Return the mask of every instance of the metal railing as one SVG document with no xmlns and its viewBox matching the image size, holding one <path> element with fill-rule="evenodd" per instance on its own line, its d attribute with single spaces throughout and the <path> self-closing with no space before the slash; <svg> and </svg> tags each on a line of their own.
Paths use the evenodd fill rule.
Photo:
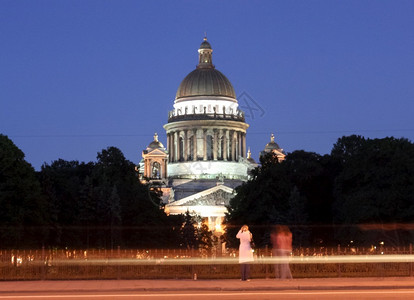
<svg viewBox="0 0 414 300">
<path fill-rule="evenodd" d="M 229 120 L 234 121 L 245 122 L 245 117 L 244 112 L 240 111 L 238 111 L 235 113 L 222 114 L 216 113 L 190 113 L 184 114 L 176 113 L 175 110 L 171 110 L 168 114 L 168 123 L 173 122 L 187 120 Z"/>
</svg>

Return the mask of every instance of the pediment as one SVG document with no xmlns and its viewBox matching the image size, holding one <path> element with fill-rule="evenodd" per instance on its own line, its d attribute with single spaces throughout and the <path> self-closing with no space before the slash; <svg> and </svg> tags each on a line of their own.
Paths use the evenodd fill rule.
<svg viewBox="0 0 414 300">
<path fill-rule="evenodd" d="M 143 156 L 147 157 L 148 156 L 168 156 L 166 152 L 162 150 L 158 149 L 155 149 L 149 152 L 146 151 L 146 149 L 143 153 Z"/>
<path fill-rule="evenodd" d="M 232 195 L 222 190 L 218 190 L 218 191 L 212 193 L 189 201 L 184 205 L 189 206 L 225 206 L 229 205 L 230 200 L 232 196 Z"/>
<path fill-rule="evenodd" d="M 224 185 L 220 185 L 203 191 L 171 203 L 167 206 L 228 206 L 231 198 L 234 197 L 233 189 Z"/>
</svg>

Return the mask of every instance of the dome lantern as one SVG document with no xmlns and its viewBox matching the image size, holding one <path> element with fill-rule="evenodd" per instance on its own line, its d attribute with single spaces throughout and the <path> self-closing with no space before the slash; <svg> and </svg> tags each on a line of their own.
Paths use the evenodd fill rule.
<svg viewBox="0 0 414 300">
<path fill-rule="evenodd" d="M 212 62 L 212 48 L 206 37 L 205 37 L 198 50 L 199 56 L 199 62 L 195 70 L 191 72 L 184 78 L 179 87 L 176 94 L 176 100 L 180 101 L 180 99 L 191 97 L 206 96 L 211 97 L 209 96 L 225 97 L 233 99 L 236 99 L 234 88 L 226 76 L 216 69 Z"/>
<path fill-rule="evenodd" d="M 200 46 L 199 51 L 198 49 L 199 55 L 199 63 L 197 66 L 197 68 L 214 68 L 214 66 L 212 63 L 212 53 L 213 51 L 209 42 L 208 42 L 206 37 L 204 37 L 204 39 Z"/>
<path fill-rule="evenodd" d="M 165 149 L 163 144 L 158 140 L 158 135 L 156 132 L 154 135 L 154 140 L 148 145 L 147 150 L 147 151 L 151 151 L 155 149 Z"/>
<path fill-rule="evenodd" d="M 273 133 L 272 133 L 270 138 L 270 142 L 266 144 L 266 145 L 263 151 L 260 152 L 260 156 L 263 156 L 267 154 L 268 153 L 274 153 L 277 157 L 279 162 L 283 161 L 284 160 L 286 155 L 283 150 L 283 149 L 279 147 L 279 146 L 275 141 L 275 137 Z"/>
<path fill-rule="evenodd" d="M 275 142 L 275 137 L 273 133 L 272 133 L 270 138 L 270 142 L 265 146 L 265 151 L 267 152 L 271 152 L 271 151 L 280 149 L 279 145 Z"/>
</svg>

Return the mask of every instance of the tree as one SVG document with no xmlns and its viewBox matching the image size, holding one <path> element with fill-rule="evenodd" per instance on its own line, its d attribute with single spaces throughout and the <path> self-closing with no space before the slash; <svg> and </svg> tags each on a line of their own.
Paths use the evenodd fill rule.
<svg viewBox="0 0 414 300">
<path fill-rule="evenodd" d="M 83 200 L 87 199 L 91 201 L 84 193 L 91 195 L 91 188 L 89 179 L 92 173 L 93 167 L 92 163 L 87 164 L 76 161 L 67 161 L 60 159 L 49 164 L 44 164 L 41 169 L 39 176 L 42 185 L 43 191 L 48 201 L 48 211 L 50 215 L 50 223 L 51 233 L 47 244 L 51 246 L 70 247 L 83 247 L 88 241 L 85 240 L 83 235 L 85 229 L 81 226 L 85 225 L 85 219 L 93 218 L 94 214 L 89 211 L 87 213 L 83 210 L 86 204 Z M 94 205 L 89 202 L 89 206 Z"/>
<path fill-rule="evenodd" d="M 383 241 L 390 245 L 400 245 L 409 243 L 411 239 L 409 231 L 382 231 L 383 224 L 407 223 L 412 221 L 414 217 L 414 144 L 405 139 L 386 138 L 380 139 L 366 139 L 354 136 L 340 138 L 332 151 L 332 157 L 340 163 L 342 169 L 335 181 L 335 201 L 333 206 L 335 222 L 342 225 L 341 229 L 337 233 L 337 237 L 343 244 L 352 240 L 356 243 L 368 245 Z M 364 231 L 362 224 L 371 224 L 370 228 L 377 228 L 377 230 Z"/>
<path fill-rule="evenodd" d="M 120 150 L 114 147 L 110 147 L 97 154 L 98 160 L 94 168 L 93 177 L 94 184 L 96 189 L 101 191 L 98 195 L 97 201 L 108 211 L 113 211 L 118 206 L 114 204 L 114 198 L 110 201 L 105 200 L 106 195 L 110 195 L 112 190 L 115 188 L 117 192 L 116 201 L 119 201 L 120 212 L 116 220 L 122 227 L 122 232 L 120 239 L 117 243 L 125 247 L 167 247 L 176 246 L 178 241 L 178 230 L 181 219 L 175 216 L 167 217 L 160 205 L 161 200 L 156 190 L 152 190 L 150 186 L 141 184 L 134 164 L 126 159 Z M 102 227 L 106 224 L 111 224 L 99 217 L 98 222 Z M 102 193 L 103 189 L 107 192 Z"/>
<path fill-rule="evenodd" d="M 188 209 L 183 217 L 183 222 L 181 227 L 180 232 L 181 239 L 180 246 L 189 249 L 195 249 L 201 251 L 205 255 L 210 254 L 213 244 L 213 235 L 206 224 L 202 222 L 202 218 L 198 215 L 191 215 Z"/>
<path fill-rule="evenodd" d="M 193 217 L 188 210 L 187 210 L 184 216 L 184 221 L 181 228 L 180 232 L 181 236 L 181 246 L 187 249 L 197 249 L 198 247 L 198 240 L 196 232 L 196 222 Z"/>
<path fill-rule="evenodd" d="M 289 206 L 287 221 L 288 224 L 292 224 L 291 227 L 292 234 L 295 236 L 296 245 L 301 246 L 306 245 L 308 240 L 309 236 L 308 214 L 306 208 L 306 198 L 301 195 L 296 185 L 291 192 L 288 200 Z"/>
<path fill-rule="evenodd" d="M 82 237 L 84 246 L 87 248 L 94 244 L 94 236 L 95 236 L 93 228 L 97 218 L 97 208 L 96 197 L 94 197 L 94 189 L 92 183 L 92 181 L 89 176 L 86 176 L 83 185 L 80 190 L 79 218 L 80 223 L 83 230 Z"/>
<path fill-rule="evenodd" d="M 46 225 L 48 221 L 45 202 L 45 199 L 41 193 L 40 186 L 35 171 L 31 165 L 25 161 L 24 154 L 7 136 L 0 134 L 0 239 L 2 242 L 2 247 L 41 247 L 48 233 Z"/>
<path fill-rule="evenodd" d="M 280 224 L 288 225 L 295 234 L 294 243 L 298 245 L 308 245 L 317 241 L 331 244 L 331 231 L 326 229 L 326 225 L 330 225 L 332 221 L 331 204 L 333 200 L 332 191 L 333 181 L 329 169 L 331 163 L 328 157 L 311 152 L 295 151 L 288 154 L 283 162 L 278 162 L 276 155 L 271 153 L 261 157 L 261 166 L 252 171 L 252 179 L 236 189 L 237 194 L 230 202 L 229 213 L 227 217 L 227 238 L 233 246 L 238 245 L 234 238 L 238 229 L 244 224 L 248 224 L 255 237 L 256 242 L 260 247 L 270 243 L 270 232 L 273 225 Z"/>
<path fill-rule="evenodd" d="M 261 158 L 261 166 L 252 171 L 252 179 L 236 188 L 236 195 L 230 200 L 230 204 L 228 208 L 229 212 L 226 217 L 226 239 L 230 246 L 235 247 L 238 243 L 235 237 L 237 232 L 243 224 L 249 225 L 251 231 L 255 237 L 256 246 L 262 246 L 270 243 L 269 236 L 272 225 L 280 223 L 285 224 L 288 206 L 287 200 L 290 194 L 291 184 L 286 176 L 286 170 L 283 163 L 279 163 L 275 154 L 270 153 Z"/>
</svg>

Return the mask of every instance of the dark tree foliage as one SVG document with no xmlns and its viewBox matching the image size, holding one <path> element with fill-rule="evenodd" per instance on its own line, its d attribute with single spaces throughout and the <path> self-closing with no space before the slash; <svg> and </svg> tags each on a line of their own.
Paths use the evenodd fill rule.
<svg viewBox="0 0 414 300">
<path fill-rule="evenodd" d="M 197 215 L 191 215 L 188 210 L 183 217 L 183 222 L 180 231 L 180 235 L 181 239 L 180 246 L 187 249 L 193 249 L 200 250 L 204 254 L 210 254 L 213 244 L 213 235 L 206 224 L 203 223 L 201 217 Z"/>
<path fill-rule="evenodd" d="M 329 241 L 331 233 L 326 224 L 331 224 L 332 218 L 330 209 L 332 200 L 332 180 L 326 168 L 329 163 L 328 159 L 317 154 L 303 151 L 296 151 L 287 155 L 285 161 L 279 163 L 276 156 L 272 152 L 261 158 L 261 166 L 254 170 L 252 179 L 237 189 L 237 194 L 231 201 L 227 218 L 228 232 L 228 240 L 234 237 L 238 229 L 244 224 L 249 225 L 255 237 L 255 242 L 260 246 L 270 243 L 269 238 L 272 227 L 277 224 L 285 224 L 290 227 L 295 237 L 294 244 L 303 246 Z"/>
<path fill-rule="evenodd" d="M 332 151 L 332 158 L 340 164 L 342 171 L 336 178 L 335 185 L 335 201 L 333 206 L 335 222 L 342 225 L 337 232 L 337 237 L 343 244 L 352 240 L 356 243 L 364 245 L 375 244 L 382 240 L 387 245 L 401 245 L 412 242 L 412 233 L 406 225 L 414 220 L 414 144 L 405 139 L 398 139 L 390 137 L 381 139 L 368 139 L 358 136 L 350 136 L 339 139 Z M 391 228 L 399 230 L 388 230 Z"/>
<path fill-rule="evenodd" d="M 196 229 L 196 222 L 193 217 L 190 213 L 191 212 L 187 211 L 184 216 L 184 221 L 180 230 L 181 239 L 181 243 L 180 246 L 187 249 L 196 249 L 198 246 L 197 234 Z"/>
<path fill-rule="evenodd" d="M 277 161 L 276 155 L 269 154 L 261 159 L 262 166 L 255 169 L 252 173 L 253 179 L 236 188 L 236 196 L 230 201 L 229 212 L 227 217 L 226 226 L 227 230 L 226 235 L 226 239 L 230 244 L 230 246 L 236 246 L 238 243 L 235 238 L 238 231 L 243 224 L 248 224 L 255 238 L 256 245 L 259 246 L 268 243 L 268 233 L 272 224 L 287 222 L 285 213 L 288 209 L 288 205 L 287 201 L 278 201 L 278 199 L 288 198 L 290 194 L 290 184 L 285 175 L 285 171 Z"/>
<path fill-rule="evenodd" d="M 166 216 L 160 206 L 160 199 L 156 192 L 146 185 L 142 185 L 138 179 L 134 164 L 126 159 L 120 150 L 114 147 L 110 147 L 97 154 L 97 163 L 89 163 L 69 162 L 62 160 L 55 161 L 50 165 L 43 165 L 40 175 L 43 188 L 48 200 L 51 219 L 50 226 L 52 228 L 47 245 L 59 247 L 114 248 L 118 246 L 146 248 L 159 247 L 177 247 L 181 220 L 179 216 Z"/>
<path fill-rule="evenodd" d="M 78 247 L 83 245 L 82 236 L 84 221 L 95 215 L 93 212 L 94 203 L 90 204 L 91 210 L 86 212 L 83 201 L 85 196 L 84 193 L 88 193 L 85 189 L 88 187 L 89 179 L 93 169 L 93 163 L 86 164 L 75 161 L 66 161 L 59 159 L 50 165 L 44 164 L 41 169 L 39 176 L 45 194 L 48 200 L 48 208 L 50 219 L 50 233 L 47 244 L 54 246 L 69 246 Z"/>
<path fill-rule="evenodd" d="M 341 244 L 346 246 L 352 240 L 355 245 L 374 245 L 381 241 L 389 245 L 406 245 L 412 241 L 411 223 L 414 218 L 414 144 L 405 139 L 386 138 L 380 139 L 368 139 L 356 135 L 340 138 L 334 146 L 330 155 L 320 155 L 303 151 L 296 151 L 287 155 L 285 161 L 278 163 L 276 157 L 270 154 L 261 158 L 261 166 L 252 171 L 252 179 L 237 189 L 237 195 L 231 200 L 227 220 L 227 238 L 231 242 L 240 226 L 244 224 L 250 225 L 256 241 L 267 242 L 269 227 L 274 224 L 288 224 L 293 233 L 293 241 L 296 246 L 303 245 L 321 246 Z"/>
<path fill-rule="evenodd" d="M 0 134 L 0 234 L 1 248 L 17 248 L 40 247 L 43 245 L 45 236 L 47 236 L 47 229 L 48 217 L 45 199 L 41 193 L 40 185 L 33 167 L 25 161 L 24 154 L 7 136 Z"/>
<path fill-rule="evenodd" d="M 408 140 L 395 138 L 369 139 L 356 135 L 339 138 L 330 155 L 322 156 L 312 152 L 296 151 L 288 154 L 283 162 L 279 163 L 276 156 L 271 154 L 261 157 L 261 165 L 251 172 L 252 178 L 236 189 L 237 193 L 231 201 L 226 219 L 226 234 L 223 238 L 232 246 L 238 245 L 235 235 L 243 224 L 249 225 L 257 246 L 269 245 L 269 234 L 274 224 L 287 224 L 293 232 L 293 241 L 296 246 L 346 245 L 352 240 L 357 245 L 370 245 L 383 241 L 387 245 L 405 245 L 412 242 L 413 232 L 411 223 L 414 218 L 414 144 Z M 213 237 L 206 226 L 194 227 L 195 220 L 189 216 L 166 216 L 161 205 L 159 187 L 140 184 L 134 164 L 126 159 L 119 149 L 110 147 L 98 153 L 97 162 L 83 163 L 59 160 L 43 165 L 38 175 L 24 159 L 24 154 L 5 135 L 0 135 L 0 239 L 2 248 L 55 247 L 101 248 L 128 247 L 151 248 L 155 247 L 174 248 L 178 247 L 211 249 Z"/>
</svg>

